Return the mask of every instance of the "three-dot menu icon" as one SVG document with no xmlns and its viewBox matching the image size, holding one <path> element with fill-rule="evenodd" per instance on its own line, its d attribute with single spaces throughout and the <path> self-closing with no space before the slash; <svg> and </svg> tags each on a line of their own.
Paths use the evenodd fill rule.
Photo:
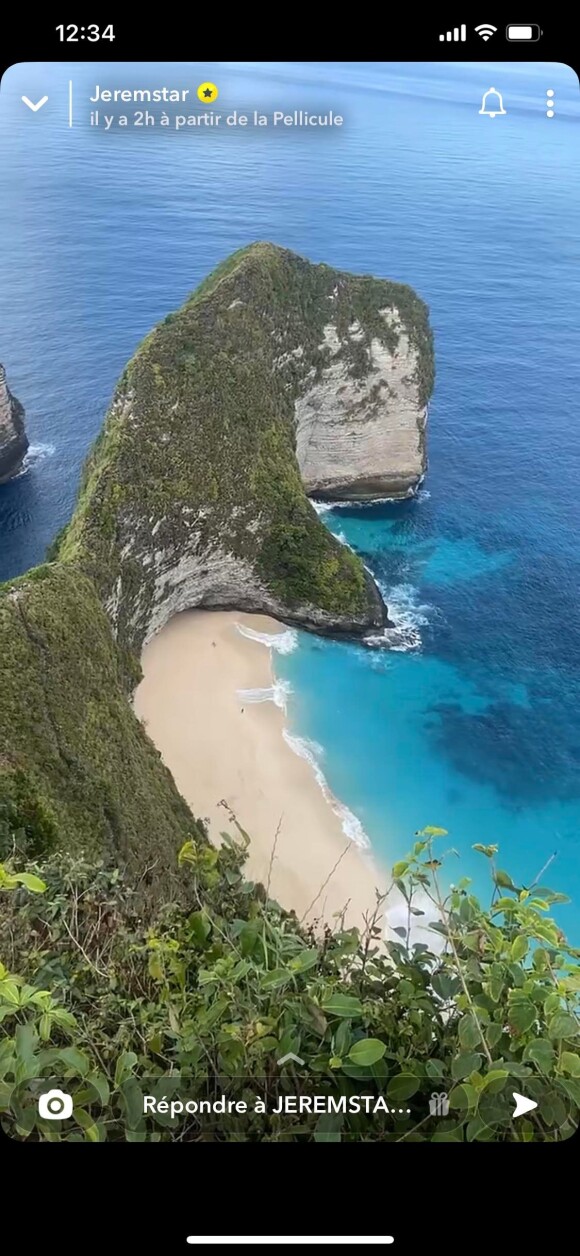
<svg viewBox="0 0 580 1256">
<path fill-rule="evenodd" d="M 555 116 L 555 93 L 553 89 L 548 89 L 546 93 L 546 117 L 551 118 Z"/>
</svg>

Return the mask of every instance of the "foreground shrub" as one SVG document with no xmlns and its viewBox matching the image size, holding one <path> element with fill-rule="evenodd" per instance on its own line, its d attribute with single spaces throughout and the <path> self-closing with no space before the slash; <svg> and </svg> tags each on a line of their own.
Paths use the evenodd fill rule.
<svg viewBox="0 0 580 1256">
<path fill-rule="evenodd" d="M 466 878 L 450 890 L 442 890 L 436 847 L 446 832 L 428 827 L 418 836 L 410 856 L 393 868 L 393 888 L 407 903 L 407 925 L 382 944 L 383 898 L 363 930 L 306 928 L 244 876 L 246 834 L 217 848 L 187 842 L 180 855 L 181 873 L 194 889 L 195 911 L 172 906 L 160 911 L 154 927 L 143 925 L 134 906 L 140 896 L 115 869 L 63 855 L 20 869 L 3 866 L 0 891 L 3 966 L 0 972 L 0 1102 L 5 1130 L 17 1137 L 77 1140 L 267 1139 L 450 1141 L 563 1139 L 576 1129 L 580 1104 L 579 951 L 569 945 L 548 912 L 567 897 L 540 886 L 520 888 L 496 864 L 497 848 L 477 846 L 491 871 L 491 906 L 483 908 Z M 73 1119 L 67 1122 L 40 1119 L 35 1098 L 38 1078 L 74 1096 Z M 248 1105 L 247 1113 L 170 1112 L 176 1097 L 194 1104 L 218 1098 Z M 275 1111 L 283 1097 L 333 1097 L 335 1110 Z M 514 1090 L 538 1103 L 533 1113 L 513 1120 Z M 428 1105 L 433 1092 L 447 1094 L 448 1115 Z M 351 1110 L 352 1096 L 369 1095 L 372 1112 Z M 143 1116 L 143 1095 L 161 1100 L 161 1111 Z M 428 921 L 433 945 L 416 940 L 416 925 Z M 290 1053 L 304 1062 L 277 1062 Z"/>
</svg>

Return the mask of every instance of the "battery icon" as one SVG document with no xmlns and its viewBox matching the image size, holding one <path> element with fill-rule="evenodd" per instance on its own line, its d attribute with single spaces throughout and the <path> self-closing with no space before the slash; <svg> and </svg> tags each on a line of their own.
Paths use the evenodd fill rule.
<svg viewBox="0 0 580 1256">
<path fill-rule="evenodd" d="M 506 37 L 508 40 L 521 42 L 526 41 L 536 41 L 540 39 L 542 32 L 538 24 L 529 24 L 527 25 L 508 25 L 506 31 Z"/>
</svg>

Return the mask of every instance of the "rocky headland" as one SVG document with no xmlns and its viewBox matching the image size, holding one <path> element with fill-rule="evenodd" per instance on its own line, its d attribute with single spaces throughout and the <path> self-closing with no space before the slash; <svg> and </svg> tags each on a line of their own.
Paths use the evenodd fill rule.
<svg viewBox="0 0 580 1256">
<path fill-rule="evenodd" d="M 412 493 L 425 471 L 425 417 L 433 380 L 433 351 L 426 306 L 409 287 L 315 265 L 276 245 L 257 243 L 223 262 L 181 307 L 147 336 L 121 377 L 104 427 L 88 459 L 73 519 L 52 547 L 49 562 L 0 588 L 0 837 L 6 808 L 33 849 L 75 847 L 110 856 L 139 874 L 142 894 L 170 895 L 177 849 L 187 836 L 204 837 L 130 705 L 140 675 L 141 648 L 179 611 L 197 608 L 259 612 L 313 631 L 361 637 L 389 622 L 381 594 L 359 557 L 330 534 L 313 507 L 308 494 L 359 500 Z M 20 409 L 3 382 L 0 440 L 5 472 L 13 474 L 27 451 Z"/>
<path fill-rule="evenodd" d="M 308 500 L 308 494 L 363 500 L 381 495 L 406 495 L 418 484 L 425 470 L 425 414 L 433 377 L 433 354 L 426 306 L 407 286 L 342 273 L 270 244 L 256 244 L 233 255 L 206 280 L 187 302 L 148 336 L 123 375 L 102 435 L 88 463 L 76 513 L 61 546 L 61 557 L 77 562 L 93 577 L 118 637 L 135 651 L 178 611 L 194 607 L 252 610 L 318 631 L 360 635 L 387 622 L 381 596 L 359 559 L 327 531 Z"/>
</svg>

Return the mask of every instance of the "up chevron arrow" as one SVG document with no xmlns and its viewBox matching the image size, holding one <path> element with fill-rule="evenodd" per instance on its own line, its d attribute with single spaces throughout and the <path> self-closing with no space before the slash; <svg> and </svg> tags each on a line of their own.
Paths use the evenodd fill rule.
<svg viewBox="0 0 580 1256">
<path fill-rule="evenodd" d="M 33 103 L 27 96 L 23 95 L 21 98 L 23 103 L 28 107 L 34 112 L 36 112 L 42 108 L 46 104 L 48 100 L 48 96 L 46 95 L 41 98 L 37 103 Z"/>
</svg>

